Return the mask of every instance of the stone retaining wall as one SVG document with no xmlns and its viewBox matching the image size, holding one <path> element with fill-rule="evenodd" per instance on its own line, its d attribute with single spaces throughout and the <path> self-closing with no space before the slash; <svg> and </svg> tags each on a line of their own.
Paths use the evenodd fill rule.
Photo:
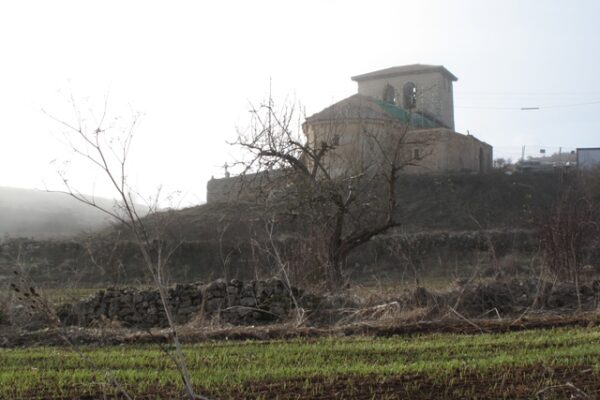
<svg viewBox="0 0 600 400">
<path fill-rule="evenodd" d="M 201 315 L 209 319 L 218 314 L 221 321 L 237 325 L 272 322 L 285 318 L 294 306 L 292 294 L 302 301 L 303 306 L 310 307 L 321 300 L 318 297 L 301 293 L 298 289 L 288 287 L 283 281 L 276 279 L 261 281 L 244 281 L 232 280 L 230 282 L 220 279 L 207 284 L 198 283 L 188 284 L 180 284 L 168 289 L 168 303 L 176 323 L 181 324 L 188 322 L 195 316 Z M 61 321 L 67 325 L 91 326 L 104 320 L 116 320 L 127 326 L 147 328 L 152 327 L 164 327 L 168 325 L 166 316 L 158 291 L 154 289 L 142 290 L 131 288 L 110 288 L 101 291 L 79 302 L 62 306 L 58 312 Z"/>
</svg>

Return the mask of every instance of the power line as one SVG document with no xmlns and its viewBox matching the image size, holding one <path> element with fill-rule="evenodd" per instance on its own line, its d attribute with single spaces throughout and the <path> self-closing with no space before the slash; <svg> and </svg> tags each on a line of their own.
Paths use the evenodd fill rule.
<svg viewBox="0 0 600 400">
<path fill-rule="evenodd" d="M 600 104 L 600 101 L 595 101 L 594 102 L 578 103 L 574 104 L 558 105 L 554 105 L 546 106 L 543 108 L 562 108 L 571 107 L 584 106 L 589 105 Z"/>
<path fill-rule="evenodd" d="M 600 91 L 576 92 L 484 92 L 462 91 L 457 91 L 454 93 L 458 96 L 466 95 L 473 96 L 481 95 L 486 96 L 573 96 L 571 95 L 583 96 L 600 95 Z"/>
<path fill-rule="evenodd" d="M 600 104 L 600 99 L 599 101 L 579 103 L 568 104 L 550 105 L 546 106 L 516 107 L 493 107 L 481 106 L 456 106 L 456 108 L 469 109 L 475 109 L 498 110 L 516 110 L 521 111 L 550 109 L 575 107 L 593 105 Z"/>
</svg>

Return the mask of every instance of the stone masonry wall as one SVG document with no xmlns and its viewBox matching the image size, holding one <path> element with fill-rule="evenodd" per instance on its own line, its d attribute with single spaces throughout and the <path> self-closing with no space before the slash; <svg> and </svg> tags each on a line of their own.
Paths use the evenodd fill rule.
<svg viewBox="0 0 600 400">
<path fill-rule="evenodd" d="M 229 282 L 220 279 L 207 284 L 179 284 L 168 290 L 169 306 L 176 323 L 181 324 L 187 323 L 195 316 L 201 314 L 208 319 L 216 315 L 220 316 L 220 321 L 236 325 L 272 322 L 285 318 L 293 307 L 292 295 L 301 296 L 301 292 L 294 288 L 290 289 L 284 282 L 278 279 L 272 279 L 264 281 L 243 281 L 233 280 Z M 146 328 L 167 326 L 168 322 L 157 289 L 140 290 L 131 288 L 111 288 L 101 291 L 79 302 L 62 306 L 58 313 L 62 322 L 67 325 L 92 326 L 106 320 L 117 320 L 125 326 Z M 302 295 L 302 303 L 309 308 L 311 303 L 318 300 L 314 295 Z"/>
</svg>

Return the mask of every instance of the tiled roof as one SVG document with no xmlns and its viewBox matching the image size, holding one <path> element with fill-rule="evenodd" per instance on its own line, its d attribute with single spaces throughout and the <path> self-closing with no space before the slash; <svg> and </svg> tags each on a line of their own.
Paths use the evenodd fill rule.
<svg viewBox="0 0 600 400">
<path fill-rule="evenodd" d="M 356 94 L 330 106 L 306 119 L 307 122 L 354 120 L 381 120 L 409 122 L 412 127 L 427 128 L 433 128 L 440 127 L 440 124 L 417 113 L 411 113 L 404 109 L 393 104 L 382 101 L 369 96 Z"/>
<path fill-rule="evenodd" d="M 351 79 L 358 82 L 367 80 L 413 74 L 432 72 L 439 72 L 445 75 L 453 81 L 457 81 L 459 79 L 451 73 L 444 67 L 440 65 L 412 64 L 413 65 L 398 66 L 354 76 Z"/>
</svg>

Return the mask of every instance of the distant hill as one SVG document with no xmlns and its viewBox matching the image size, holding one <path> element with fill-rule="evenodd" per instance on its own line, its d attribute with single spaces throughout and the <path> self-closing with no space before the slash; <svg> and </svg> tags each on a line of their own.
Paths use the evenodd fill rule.
<svg viewBox="0 0 600 400">
<path fill-rule="evenodd" d="M 80 202 L 66 194 L 60 193 L 53 193 L 37 190 L 4 187 L 0 187 L 0 236 L 19 237 L 28 237 L 41 239 L 58 238 L 63 238 L 79 234 L 83 232 L 100 229 L 109 225 L 111 221 L 110 217 L 101 211 Z M 113 204 L 112 200 L 96 198 L 96 202 L 105 207 L 111 208 Z"/>
</svg>

